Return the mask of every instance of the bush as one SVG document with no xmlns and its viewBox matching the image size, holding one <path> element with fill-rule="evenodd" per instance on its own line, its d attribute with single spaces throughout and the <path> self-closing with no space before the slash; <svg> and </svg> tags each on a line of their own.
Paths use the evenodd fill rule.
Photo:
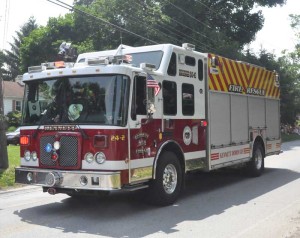
<svg viewBox="0 0 300 238">
<path fill-rule="evenodd" d="M 9 127 L 13 126 L 18 128 L 21 123 L 21 119 L 22 115 L 21 112 L 17 111 L 13 111 L 8 113 L 7 112 L 6 118 L 7 116 L 7 120 Z"/>
<path fill-rule="evenodd" d="M 12 126 L 7 129 L 8 132 L 12 132 L 16 130 L 17 128 L 14 126 Z"/>
</svg>

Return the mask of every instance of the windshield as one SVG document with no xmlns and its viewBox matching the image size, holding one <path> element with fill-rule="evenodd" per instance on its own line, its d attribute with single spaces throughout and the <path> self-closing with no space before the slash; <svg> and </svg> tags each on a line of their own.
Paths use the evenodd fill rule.
<svg viewBox="0 0 300 238">
<path fill-rule="evenodd" d="M 25 98 L 23 110 L 23 125 L 56 124 L 89 124 L 106 125 L 125 126 L 127 122 L 128 94 L 129 86 L 129 77 L 121 75 L 99 75 L 95 76 L 87 76 L 73 77 L 55 78 L 43 81 L 31 81 L 26 84 Z"/>
</svg>

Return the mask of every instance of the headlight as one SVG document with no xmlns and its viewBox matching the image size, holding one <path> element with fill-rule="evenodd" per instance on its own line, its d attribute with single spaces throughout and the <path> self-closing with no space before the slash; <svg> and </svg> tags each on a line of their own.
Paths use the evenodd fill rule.
<svg viewBox="0 0 300 238">
<path fill-rule="evenodd" d="M 37 153 L 35 151 L 31 153 L 31 157 L 33 161 L 36 161 L 37 159 Z"/>
<path fill-rule="evenodd" d="M 53 146 L 55 150 L 59 150 L 60 148 L 60 142 L 59 141 L 55 141 L 53 145 Z"/>
<path fill-rule="evenodd" d="M 28 161 L 32 158 L 31 157 L 30 151 L 26 150 L 24 153 L 24 158 L 27 162 Z"/>
<path fill-rule="evenodd" d="M 106 161 L 106 157 L 104 153 L 103 152 L 99 152 L 95 154 L 95 161 L 99 164 L 101 164 L 105 162 Z"/>
<path fill-rule="evenodd" d="M 94 158 L 93 154 L 89 152 L 90 153 L 86 153 L 84 158 L 88 163 L 92 163 Z"/>
</svg>

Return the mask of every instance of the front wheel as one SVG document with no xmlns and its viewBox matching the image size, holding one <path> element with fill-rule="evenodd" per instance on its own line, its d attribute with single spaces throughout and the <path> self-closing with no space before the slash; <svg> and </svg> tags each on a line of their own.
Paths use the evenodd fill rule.
<svg viewBox="0 0 300 238">
<path fill-rule="evenodd" d="M 180 165 L 179 161 L 176 155 L 172 152 L 164 152 L 160 158 L 157 165 L 156 174 L 156 179 L 150 182 L 149 193 L 150 203 L 163 206 L 170 205 L 174 203 L 177 199 L 180 193 L 182 184 L 182 169 Z"/>
<path fill-rule="evenodd" d="M 254 146 L 252 158 L 250 162 L 248 163 L 247 168 L 250 176 L 254 177 L 258 177 L 259 176 L 263 173 L 264 167 L 264 151 L 261 144 L 256 143 Z"/>
</svg>

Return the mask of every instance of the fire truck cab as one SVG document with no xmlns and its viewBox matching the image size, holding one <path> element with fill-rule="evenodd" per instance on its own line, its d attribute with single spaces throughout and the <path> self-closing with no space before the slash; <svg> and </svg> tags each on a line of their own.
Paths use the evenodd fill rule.
<svg viewBox="0 0 300 238">
<path fill-rule="evenodd" d="M 186 172 L 198 170 L 208 171 L 238 164 L 244 165 L 252 176 L 259 176 L 263 172 L 265 156 L 280 153 L 280 93 L 277 73 L 247 63 L 232 60 L 213 54 L 196 52 L 193 45 L 184 43 L 181 47 L 169 44 L 156 45 L 139 47 L 121 46 L 115 50 L 104 51 L 80 54 L 75 64 L 62 62 L 44 63 L 39 66 L 30 67 L 28 72 L 22 77 L 25 84 L 25 97 L 23 109 L 23 125 L 20 138 L 21 167 L 16 168 L 16 182 L 41 186 L 51 194 L 64 193 L 72 196 L 91 191 L 107 191 L 123 189 L 133 190 L 148 188 L 151 202 L 162 205 L 169 205 L 176 201 L 185 182 Z"/>
</svg>

